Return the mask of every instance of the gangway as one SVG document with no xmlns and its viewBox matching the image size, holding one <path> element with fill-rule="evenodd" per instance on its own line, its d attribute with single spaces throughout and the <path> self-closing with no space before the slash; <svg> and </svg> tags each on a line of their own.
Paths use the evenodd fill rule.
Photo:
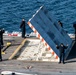
<svg viewBox="0 0 76 75">
<path fill-rule="evenodd" d="M 68 55 L 71 50 L 72 46 L 72 40 L 64 30 L 58 23 L 58 22 L 53 14 L 49 11 L 43 6 L 41 6 L 32 17 L 33 18 L 29 19 L 28 24 L 34 32 L 35 34 L 36 32 L 36 36 L 44 43 L 47 48 L 51 53 L 54 57 L 54 58 L 59 60 L 59 51 L 56 47 L 56 45 L 60 45 L 60 43 L 64 43 L 62 44 L 67 45 L 68 43 L 68 47 L 65 52 L 65 57 L 66 59 Z"/>
</svg>

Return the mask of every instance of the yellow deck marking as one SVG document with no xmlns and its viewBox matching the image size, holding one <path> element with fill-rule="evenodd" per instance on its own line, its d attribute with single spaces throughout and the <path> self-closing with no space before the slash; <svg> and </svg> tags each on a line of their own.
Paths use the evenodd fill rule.
<svg viewBox="0 0 76 75">
<path fill-rule="evenodd" d="M 22 47 L 26 41 L 26 40 L 25 38 L 22 42 L 13 53 L 8 59 L 13 59 L 13 58 L 18 52 Z"/>
</svg>

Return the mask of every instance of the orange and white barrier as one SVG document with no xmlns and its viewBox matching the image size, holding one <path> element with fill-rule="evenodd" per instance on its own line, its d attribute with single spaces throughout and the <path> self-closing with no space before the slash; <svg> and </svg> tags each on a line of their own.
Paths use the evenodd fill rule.
<svg viewBox="0 0 76 75">
<path fill-rule="evenodd" d="M 29 20 L 28 24 L 30 27 L 34 32 L 35 34 L 36 32 L 36 35 L 44 44 L 51 53 L 56 59 L 60 59 L 59 58 L 49 45 L 47 43 L 37 31 L 34 27 L 30 22 Z"/>
</svg>

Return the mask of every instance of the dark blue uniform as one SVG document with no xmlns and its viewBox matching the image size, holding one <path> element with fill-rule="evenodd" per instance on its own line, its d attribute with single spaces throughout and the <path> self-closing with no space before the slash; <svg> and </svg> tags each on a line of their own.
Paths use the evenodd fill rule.
<svg viewBox="0 0 76 75">
<path fill-rule="evenodd" d="M 75 23 L 74 21 L 73 26 L 75 30 L 75 43 L 76 41 L 76 21 Z"/>
<path fill-rule="evenodd" d="M 22 38 L 25 38 L 25 29 L 26 31 L 25 26 L 25 21 L 23 19 L 22 22 L 20 26 L 22 33 Z"/>
<path fill-rule="evenodd" d="M 0 61 L 2 61 L 2 58 L 1 49 L 3 46 L 3 33 L 5 32 L 4 29 L 0 29 Z"/>
<path fill-rule="evenodd" d="M 5 30 L 0 28 L 0 41 L 2 47 L 3 45 L 3 34 L 5 31 Z"/>
<path fill-rule="evenodd" d="M 65 52 L 65 50 L 68 46 L 65 46 L 63 44 L 61 44 L 59 46 L 57 46 L 57 49 L 59 49 L 59 57 L 60 57 L 59 63 L 61 63 L 61 60 L 63 61 L 64 64 L 64 56 L 65 56 L 65 53 L 64 52 Z M 63 60 L 62 59 L 63 59 Z"/>
<path fill-rule="evenodd" d="M 0 30 L 0 40 L 2 46 L 3 44 L 3 35 L 4 31 L 2 30 Z"/>
<path fill-rule="evenodd" d="M 61 27 L 63 27 L 63 25 L 60 20 L 58 22 Z"/>
<path fill-rule="evenodd" d="M 0 44 L 0 61 L 2 61 L 2 57 L 1 50 L 1 42 Z"/>
</svg>

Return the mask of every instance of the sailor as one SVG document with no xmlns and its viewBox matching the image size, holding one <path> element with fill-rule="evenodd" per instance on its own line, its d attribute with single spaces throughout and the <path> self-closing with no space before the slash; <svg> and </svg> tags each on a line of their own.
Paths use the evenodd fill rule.
<svg viewBox="0 0 76 75">
<path fill-rule="evenodd" d="M 63 25 L 61 21 L 59 19 L 58 23 L 62 28 L 63 26 Z"/>
<path fill-rule="evenodd" d="M 25 38 L 25 31 L 26 33 L 25 24 L 25 20 L 23 18 L 20 26 L 22 33 L 22 38 Z"/>
<path fill-rule="evenodd" d="M 73 26 L 75 30 L 75 42 L 76 40 L 76 21 L 75 23 L 74 21 Z"/>
<path fill-rule="evenodd" d="M 3 33 L 5 32 L 4 29 L 0 29 L 0 38 L 1 46 L 3 46 Z"/>
<path fill-rule="evenodd" d="M 2 57 L 1 50 L 1 41 L 0 43 L 0 61 L 2 61 Z"/>
<path fill-rule="evenodd" d="M 59 48 L 59 58 L 60 58 L 59 62 L 60 64 L 62 60 L 63 64 L 64 64 L 64 60 L 65 50 L 68 46 L 69 45 L 65 46 L 64 46 L 62 42 L 59 46 L 57 44 L 56 46 L 58 50 Z"/>
</svg>

